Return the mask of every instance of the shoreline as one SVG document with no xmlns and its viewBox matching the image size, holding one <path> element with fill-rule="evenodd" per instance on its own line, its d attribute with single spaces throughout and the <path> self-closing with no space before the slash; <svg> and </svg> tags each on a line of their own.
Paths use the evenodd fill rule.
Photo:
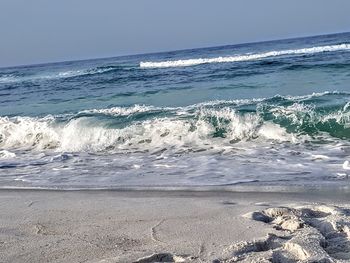
<svg viewBox="0 0 350 263">
<path fill-rule="evenodd" d="M 248 198 L 252 196 L 255 197 L 262 196 L 274 196 L 282 194 L 286 196 L 295 197 L 299 196 L 303 199 L 312 197 L 319 198 L 326 197 L 332 200 L 347 200 L 347 197 L 350 197 L 350 189 L 328 188 L 311 188 L 299 187 L 288 189 L 281 187 L 262 189 L 258 190 L 259 187 L 255 187 L 251 188 L 247 187 L 237 188 L 211 188 L 202 187 L 194 188 L 192 187 L 184 188 L 149 187 L 141 188 L 131 187 L 129 188 L 87 188 L 67 189 L 55 188 L 57 189 L 45 188 L 0 188 L 0 195 L 7 192 L 10 193 L 14 192 L 33 194 L 42 194 L 49 193 L 81 195 L 87 194 L 96 195 L 104 195 L 136 197 L 187 197 L 235 197 L 240 196 Z"/>
<path fill-rule="evenodd" d="M 331 226 L 331 220 L 335 220 L 340 224 L 349 218 L 348 214 L 340 220 L 336 213 L 346 213 L 350 195 L 337 192 L 299 192 L 291 193 L 269 192 L 187 191 L 69 191 L 7 190 L 1 189 L 0 194 L 0 247 L 5 253 L 0 254 L 0 261 L 5 262 L 158 262 L 230 262 L 236 262 L 264 262 L 255 260 L 261 258 L 282 257 L 297 258 L 301 251 L 308 251 L 306 255 L 324 257 L 344 262 L 329 252 L 321 255 L 318 248 L 312 248 L 305 244 L 298 244 L 302 249 L 287 249 L 300 235 L 309 238 L 316 236 L 307 230 L 318 232 L 321 240 L 324 236 L 316 227 L 312 227 L 306 220 L 322 220 Z M 282 216 L 285 220 L 280 226 L 291 227 L 290 219 L 304 222 L 305 226 L 294 230 L 278 229 L 275 216 L 271 211 L 275 213 L 281 206 L 287 209 Z M 315 217 L 303 217 L 294 211 L 304 211 L 307 207 Z M 265 243 L 264 251 L 255 251 L 254 248 Z M 267 214 L 271 217 L 271 222 L 265 218 Z"/>
<path fill-rule="evenodd" d="M 252 193 L 298 193 L 315 192 L 313 193 L 322 192 L 326 193 L 328 192 L 346 194 L 350 194 L 350 180 L 342 180 L 344 181 L 328 182 L 322 184 L 312 185 L 314 184 L 294 185 L 268 184 L 263 182 L 259 182 L 255 185 L 247 183 L 241 183 L 229 185 L 210 185 L 202 186 L 198 185 L 186 186 L 142 186 L 98 187 L 76 187 L 54 186 L 50 187 L 34 186 L 0 186 L 0 191 L 30 191 L 77 192 L 213 192 Z"/>
</svg>

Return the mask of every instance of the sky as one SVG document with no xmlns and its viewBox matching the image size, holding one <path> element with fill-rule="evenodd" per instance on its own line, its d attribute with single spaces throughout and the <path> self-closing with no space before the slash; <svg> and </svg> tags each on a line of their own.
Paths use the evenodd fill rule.
<svg viewBox="0 0 350 263">
<path fill-rule="evenodd" d="M 112 57 L 122 55 L 155 52 L 261 41 L 350 31 L 350 0 L 344 0 L 211 0 L 58 0 L 54 1 L 44 0 L 0 0 L 0 67 L 19 65 L 105 57 Z"/>
</svg>

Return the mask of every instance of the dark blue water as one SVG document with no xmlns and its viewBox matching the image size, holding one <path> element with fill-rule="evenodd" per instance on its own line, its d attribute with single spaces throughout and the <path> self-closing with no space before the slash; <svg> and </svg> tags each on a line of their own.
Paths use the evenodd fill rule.
<svg viewBox="0 0 350 263">
<path fill-rule="evenodd" d="M 133 186 L 187 186 L 267 185 L 290 186 L 346 186 L 347 170 L 342 166 L 350 151 L 350 33 L 267 42 L 104 59 L 8 68 L 0 68 L 0 186 L 5 187 L 114 188 Z"/>
</svg>

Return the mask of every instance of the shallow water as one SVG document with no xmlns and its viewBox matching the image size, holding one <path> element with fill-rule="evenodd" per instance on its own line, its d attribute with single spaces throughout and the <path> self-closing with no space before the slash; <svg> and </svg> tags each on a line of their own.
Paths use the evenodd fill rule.
<svg viewBox="0 0 350 263">
<path fill-rule="evenodd" d="M 347 186 L 347 170 L 342 169 L 350 151 L 350 33 L 325 36 L 171 52 L 104 59 L 29 66 L 0 69 L 0 187 L 91 188 L 115 188 L 135 186 L 161 186 L 176 187 L 244 185 L 318 186 L 330 185 Z"/>
</svg>

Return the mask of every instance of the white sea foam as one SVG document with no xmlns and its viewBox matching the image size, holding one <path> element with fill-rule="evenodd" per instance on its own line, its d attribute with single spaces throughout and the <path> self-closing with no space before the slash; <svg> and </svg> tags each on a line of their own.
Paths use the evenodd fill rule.
<svg viewBox="0 0 350 263">
<path fill-rule="evenodd" d="M 306 48 L 275 51 L 271 51 L 262 53 L 251 54 L 251 53 L 246 54 L 223 57 L 206 58 L 202 58 L 190 59 L 162 61 L 156 62 L 151 61 L 147 62 L 140 62 L 140 68 L 157 68 L 178 67 L 182 67 L 191 66 L 210 63 L 220 63 L 237 62 L 257 60 L 272 57 L 288 55 L 296 55 L 311 54 L 325 52 L 329 52 L 346 50 L 350 50 L 350 44 L 340 44 L 336 45 L 321 46 Z"/>
<path fill-rule="evenodd" d="M 240 106 L 253 104 L 261 102 L 267 99 L 265 98 L 256 98 L 258 99 L 252 98 L 254 99 L 248 99 L 226 100 L 216 100 L 204 102 L 199 103 L 182 107 L 158 107 L 150 105 L 142 105 L 136 104 L 132 106 L 128 107 L 120 107 L 116 106 L 116 107 L 97 109 L 93 109 L 85 110 L 78 112 L 78 114 L 86 113 L 91 114 L 102 114 L 116 116 L 127 116 L 139 113 L 143 113 L 155 111 L 172 111 L 176 113 L 176 115 L 188 115 L 190 110 L 193 110 L 204 107 L 210 107 L 230 105 L 231 106 Z"/>
<path fill-rule="evenodd" d="M 0 159 L 8 159 L 15 158 L 16 156 L 16 154 L 6 150 L 0 150 Z"/>
<path fill-rule="evenodd" d="M 240 106 L 256 104 L 261 103 L 270 99 L 277 98 L 281 98 L 286 99 L 292 101 L 298 101 L 298 102 L 327 95 L 342 94 L 334 90 L 333 92 L 325 91 L 326 92 L 314 93 L 306 95 L 294 96 L 285 96 L 277 95 L 271 98 L 259 98 L 245 99 L 223 100 L 215 100 L 203 102 L 198 103 L 182 107 L 158 107 L 150 105 L 142 105 L 136 104 L 132 106 L 128 107 L 116 107 L 97 109 L 92 109 L 84 110 L 77 113 L 79 114 L 84 113 L 88 113 L 93 114 L 93 113 L 110 115 L 117 116 L 127 116 L 138 113 L 142 113 L 156 111 L 172 111 L 176 113 L 176 115 L 188 115 L 189 111 L 198 109 L 204 107 L 231 106 Z M 347 108 L 346 104 L 343 108 Z"/>
<path fill-rule="evenodd" d="M 300 103 L 293 103 L 292 105 L 288 106 L 274 106 L 270 111 L 274 116 L 276 118 L 288 118 L 292 124 L 298 125 L 302 125 L 305 120 L 306 115 L 309 122 L 314 122 L 317 118 L 315 110 L 316 109 L 312 106 L 307 105 Z"/>
<path fill-rule="evenodd" d="M 156 107 L 152 106 L 140 105 L 136 104 L 136 105 L 129 107 L 115 107 L 103 109 L 97 109 L 85 110 L 78 113 L 93 113 L 110 115 L 119 116 L 128 116 L 137 113 L 147 112 L 157 110 L 164 110 L 164 108 Z"/>
<path fill-rule="evenodd" d="M 64 125 L 55 123 L 49 119 L 42 119 L 25 117 L 7 118 L 0 118 L 0 130 L 1 140 L 0 147 L 8 150 L 17 148 L 26 149 L 53 149 L 57 151 L 102 151 L 106 149 L 113 149 L 117 151 L 153 150 L 162 148 L 183 149 L 199 148 L 206 149 L 215 146 L 220 147 L 237 141 L 255 139 L 257 138 L 282 141 L 290 140 L 290 136 L 279 125 L 263 123 L 257 114 L 250 114 L 240 115 L 232 109 L 225 108 L 220 110 L 208 109 L 199 109 L 191 119 L 181 119 L 164 117 L 133 123 L 126 127 L 118 129 L 107 128 L 97 123 L 94 119 L 86 117 L 71 120 Z M 224 130 L 222 137 L 214 137 L 217 128 Z M 212 123 L 215 118 L 216 124 Z"/>
<path fill-rule="evenodd" d="M 0 148 L 9 151 L 16 148 L 38 150 L 49 149 L 61 152 L 80 151 L 103 151 L 107 149 L 119 151 L 134 151 L 147 150 L 152 151 L 165 148 L 170 149 L 222 149 L 240 141 L 248 141 L 255 140 L 259 141 L 300 142 L 305 138 L 296 133 L 288 133 L 285 128 L 272 122 L 276 120 L 283 120 L 286 126 L 291 125 L 302 126 L 305 121 L 307 126 L 329 121 L 335 121 L 345 127 L 350 123 L 350 113 L 347 106 L 337 112 L 331 112 L 326 114 L 317 112 L 313 107 L 305 105 L 303 101 L 318 96 L 326 95 L 332 93 L 326 92 L 296 97 L 280 97 L 289 99 L 295 103 L 287 106 L 275 105 L 266 102 L 270 99 L 262 99 L 222 101 L 214 101 L 196 104 L 183 107 L 164 108 L 152 106 L 136 105 L 129 107 L 116 107 L 108 109 L 95 109 L 79 112 L 73 119 L 70 115 L 66 122 L 56 121 L 56 116 L 47 116 L 43 118 L 25 117 L 0 117 Z M 167 116 L 149 118 L 138 122 L 125 120 L 125 125 L 119 128 L 106 126 L 94 116 L 79 116 L 82 112 L 106 114 L 116 116 L 130 116 L 135 113 L 155 111 L 155 110 L 162 112 L 171 111 Z M 257 103 L 257 112 L 247 113 L 238 113 L 233 106 Z M 270 113 L 274 116 L 272 121 L 263 120 L 263 115 Z"/>
<path fill-rule="evenodd" d="M 306 100 L 323 96 L 328 95 L 345 95 L 345 94 L 349 95 L 349 93 L 342 92 L 336 91 L 326 91 L 322 92 L 314 92 L 310 94 L 305 95 L 291 96 L 289 95 L 285 96 L 275 95 L 289 100 L 297 100 L 295 101 L 302 100 Z"/>
<path fill-rule="evenodd" d="M 300 102 L 296 102 L 291 105 L 287 106 L 279 106 L 275 105 L 269 110 L 277 120 L 279 118 L 288 119 L 291 124 L 301 126 L 306 122 L 311 125 L 315 125 L 319 123 L 326 123 L 330 121 L 334 121 L 339 124 L 346 128 L 350 128 L 350 113 L 349 109 L 346 104 L 342 109 L 337 111 L 324 114 L 317 112 L 314 105 L 307 105 L 303 104 L 302 99 Z"/>
<path fill-rule="evenodd" d="M 59 72 L 57 75 L 53 75 L 53 78 L 57 77 L 60 78 L 66 78 L 79 76 L 97 74 L 101 74 L 110 71 L 114 69 L 113 67 L 107 67 L 103 68 L 86 69 L 78 70 L 72 70 L 63 72 Z"/>
<path fill-rule="evenodd" d="M 114 69 L 113 67 L 103 67 L 105 68 L 100 68 L 73 70 L 58 72 L 50 72 L 39 74 L 34 75 L 18 76 L 15 74 L 7 74 L 0 77 L 0 83 L 11 83 L 16 82 L 31 81 L 46 80 L 57 79 L 61 79 L 82 76 L 86 75 L 101 74 L 110 71 Z"/>
<path fill-rule="evenodd" d="M 15 82 L 17 79 L 15 75 L 11 74 L 5 74 L 7 75 L 2 75 L 0 78 L 0 83 L 6 83 Z"/>
</svg>

